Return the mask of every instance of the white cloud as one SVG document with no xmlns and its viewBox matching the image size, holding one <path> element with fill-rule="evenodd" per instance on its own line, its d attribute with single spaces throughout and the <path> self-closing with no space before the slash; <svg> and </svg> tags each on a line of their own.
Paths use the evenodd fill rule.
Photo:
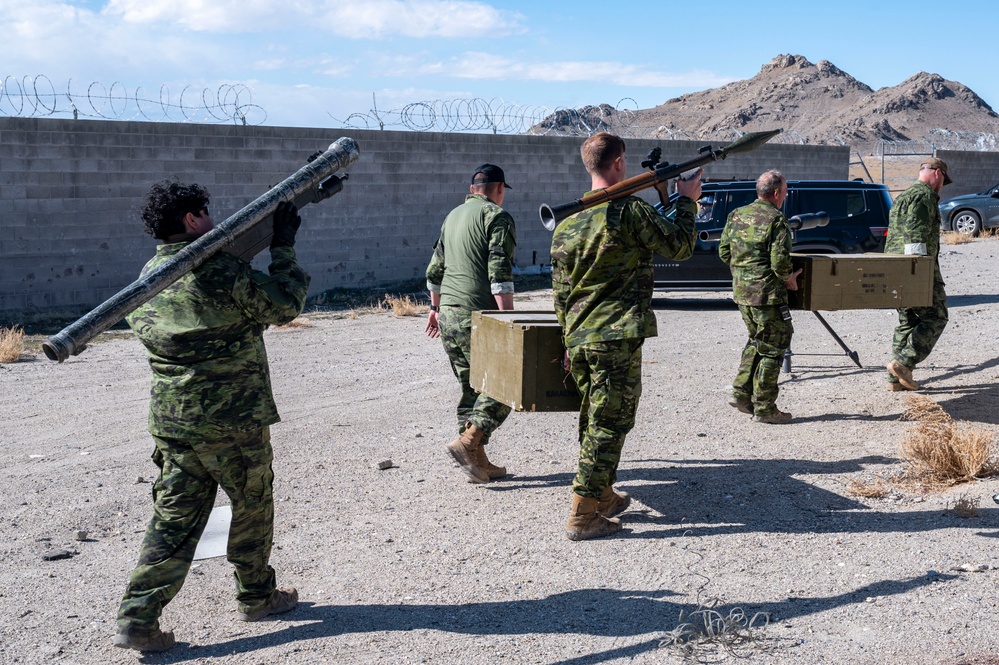
<svg viewBox="0 0 999 665">
<path fill-rule="evenodd" d="M 415 64 L 408 58 L 396 60 L 392 74 L 400 76 L 411 75 L 434 75 L 483 80 L 525 80 L 556 83 L 581 82 L 597 82 L 617 85 L 647 87 L 687 87 L 691 88 L 716 87 L 731 82 L 735 79 L 700 70 L 679 73 L 660 71 L 641 65 L 604 61 L 524 62 L 486 53 L 466 53 L 459 57 L 433 63 Z"/>
<path fill-rule="evenodd" d="M 337 36 L 353 39 L 375 39 L 396 36 L 419 38 L 465 38 L 485 35 L 500 36 L 521 31 L 522 16 L 518 13 L 506 12 L 486 3 L 473 0 L 262 0 L 110 0 L 102 13 L 121 17 L 126 22 L 136 24 L 174 24 L 193 31 L 237 32 L 259 32 L 305 26 L 312 26 Z"/>
</svg>

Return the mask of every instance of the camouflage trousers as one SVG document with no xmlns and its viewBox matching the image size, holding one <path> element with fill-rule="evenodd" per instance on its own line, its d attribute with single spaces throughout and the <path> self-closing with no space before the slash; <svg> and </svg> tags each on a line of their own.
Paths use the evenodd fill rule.
<svg viewBox="0 0 999 665">
<path fill-rule="evenodd" d="M 614 484 L 626 435 L 634 427 L 637 408 L 642 391 L 641 368 L 643 338 L 637 338 L 581 345 L 570 348 L 571 372 L 582 398 L 578 427 L 580 445 L 577 472 L 573 482 L 573 492 L 581 496 L 599 498 L 605 488 Z"/>
<path fill-rule="evenodd" d="M 464 432 L 466 424 L 470 422 L 486 433 L 482 444 L 487 443 L 489 437 L 505 420 L 511 412 L 510 407 L 474 390 L 470 385 L 471 311 L 462 307 L 441 307 L 438 319 L 441 340 L 455 376 L 459 383 L 462 392 L 456 410 L 456 414 L 459 434 Z"/>
<path fill-rule="evenodd" d="M 755 415 L 773 414 L 777 410 L 776 401 L 779 392 L 778 381 L 784 355 L 791 343 L 793 328 L 790 320 L 785 321 L 779 305 L 759 306 L 738 305 L 748 332 L 748 340 L 742 352 L 740 363 L 733 384 L 733 394 L 736 398 L 752 400 Z"/>
<path fill-rule="evenodd" d="M 898 309 L 899 324 L 895 329 L 893 338 L 892 359 L 896 360 L 910 369 L 914 369 L 919 363 L 926 359 L 939 339 L 949 320 L 944 284 L 941 279 L 934 282 L 932 304 L 928 307 Z M 899 380 L 890 374 L 888 380 L 895 383 Z"/>
<path fill-rule="evenodd" d="M 274 571 L 269 565 L 273 531 L 272 462 L 269 427 L 235 434 L 210 441 L 167 439 L 153 436 L 156 447 L 152 458 L 160 470 L 152 489 L 153 513 L 142 542 L 137 565 L 131 574 L 118 614 L 118 628 L 140 631 L 157 628 L 159 616 L 183 585 L 215 501 L 218 486 L 222 487 L 231 502 L 232 518 L 226 558 L 234 565 L 239 609 L 245 611 L 259 608 L 276 587 Z"/>
</svg>

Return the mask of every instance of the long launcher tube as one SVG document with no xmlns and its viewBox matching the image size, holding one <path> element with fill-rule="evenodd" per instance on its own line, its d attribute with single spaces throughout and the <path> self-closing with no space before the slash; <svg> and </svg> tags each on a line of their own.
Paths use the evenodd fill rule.
<svg viewBox="0 0 999 665">
<path fill-rule="evenodd" d="M 249 260 L 255 252 L 269 244 L 270 231 L 250 233 L 263 222 L 273 223 L 273 214 L 280 201 L 292 201 L 299 207 L 333 196 L 342 189 L 342 178 L 332 175 L 357 161 L 360 149 L 353 139 L 342 137 L 331 144 L 328 149 L 294 173 L 167 260 L 43 343 L 43 350 L 50 360 L 61 362 L 85 349 L 86 343 L 210 258 L 219 251 L 227 251 Z"/>
<path fill-rule="evenodd" d="M 625 197 L 671 179 L 710 162 L 725 159 L 728 155 L 750 151 L 762 145 L 781 132 L 781 128 L 772 131 L 748 133 L 729 145 L 714 151 L 709 145 L 701 149 L 699 156 L 679 164 L 666 164 L 657 167 L 653 170 L 624 180 L 611 186 L 597 191 L 569 203 L 555 206 L 544 204 L 540 206 L 539 212 L 543 226 L 549 231 L 553 231 L 558 223 L 571 215 L 612 200 Z"/>
</svg>

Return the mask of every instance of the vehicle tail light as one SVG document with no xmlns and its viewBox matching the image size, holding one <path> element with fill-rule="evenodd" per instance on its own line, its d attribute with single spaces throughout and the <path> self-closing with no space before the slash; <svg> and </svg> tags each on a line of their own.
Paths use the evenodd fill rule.
<svg viewBox="0 0 999 665">
<path fill-rule="evenodd" d="M 888 233 L 888 227 L 869 227 L 871 232 L 873 236 L 878 237 L 887 237 Z"/>
</svg>

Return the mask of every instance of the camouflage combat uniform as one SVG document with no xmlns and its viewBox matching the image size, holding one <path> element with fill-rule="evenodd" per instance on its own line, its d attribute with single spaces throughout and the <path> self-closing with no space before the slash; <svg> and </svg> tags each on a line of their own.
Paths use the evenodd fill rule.
<svg viewBox="0 0 999 665">
<path fill-rule="evenodd" d="M 635 424 L 635 416 L 641 392 L 641 360 L 643 339 L 657 335 L 656 317 L 652 309 L 653 277 L 652 263 L 654 251 L 679 261 L 690 257 L 694 249 L 696 204 L 685 196 L 677 201 L 676 224 L 669 222 L 644 201 L 634 196 L 619 199 L 582 211 L 561 222 L 554 232 L 551 253 L 555 308 L 571 363 L 571 371 L 582 397 L 578 429 L 580 449 L 577 473 L 573 481 L 573 490 L 578 496 L 600 498 L 604 489 L 614 484 L 625 437 Z"/>
<path fill-rule="evenodd" d="M 156 629 L 162 609 L 182 587 L 220 486 L 231 500 L 232 518 L 226 558 L 234 565 L 239 611 L 252 611 L 266 602 L 275 586 L 275 573 L 268 563 L 273 535 L 272 456 L 268 426 L 279 421 L 271 389 L 266 352 L 262 335 L 267 324 L 287 323 L 302 311 L 310 278 L 297 263 L 292 247 L 272 248 L 269 275 L 253 270 L 249 263 L 224 253 L 217 254 L 127 316 L 128 323 L 146 348 L 152 372 L 149 425 L 156 446 L 152 458 L 161 471 L 153 487 L 154 510 L 118 613 L 118 629 L 139 632 Z M 189 243 L 162 244 L 143 270 L 143 274 L 170 258 Z"/>
<path fill-rule="evenodd" d="M 515 244 L 515 224 L 512 216 L 482 194 L 468 194 L 463 204 L 450 212 L 443 224 L 426 275 L 428 290 L 441 294 L 438 321 L 441 340 L 462 392 L 456 411 L 459 436 L 469 421 L 485 433 L 483 444 L 487 443 L 489 435 L 502 424 L 511 412 L 510 407 L 474 390 L 469 383 L 471 335 L 471 312 L 478 310 L 496 310 L 495 294 L 513 293 L 513 268 Z"/>
<path fill-rule="evenodd" d="M 934 258 L 934 278 L 932 304 L 928 307 L 898 309 L 899 323 L 894 332 L 892 358 L 910 369 L 914 368 L 930 354 L 947 324 L 949 316 L 946 300 L 945 286 L 939 266 L 939 236 L 940 232 L 939 195 L 926 183 L 918 181 L 896 198 L 890 211 L 888 235 L 886 241 L 885 254 L 923 254 Z M 889 382 L 898 382 L 897 378 L 889 374 Z"/>
<path fill-rule="evenodd" d="M 791 321 L 783 319 L 787 301 L 786 281 L 793 271 L 790 255 L 791 235 L 787 220 L 781 211 L 769 201 L 759 199 L 730 213 L 719 243 L 719 257 L 730 267 L 733 277 L 733 301 L 737 303 L 748 331 L 748 340 L 743 350 L 740 363 L 733 386 L 733 395 L 738 399 L 752 400 L 754 412 L 759 417 L 777 412 L 778 380 L 783 357 L 790 345 L 793 332 Z"/>
</svg>

